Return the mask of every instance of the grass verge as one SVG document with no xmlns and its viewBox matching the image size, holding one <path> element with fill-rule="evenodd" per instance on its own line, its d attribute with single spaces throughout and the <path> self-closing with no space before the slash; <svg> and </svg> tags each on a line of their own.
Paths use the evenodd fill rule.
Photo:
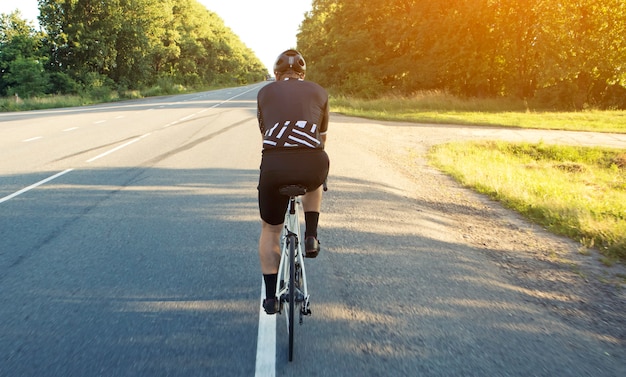
<svg viewBox="0 0 626 377">
<path fill-rule="evenodd" d="M 52 95 L 43 97 L 27 98 L 18 98 L 10 97 L 0 98 L 0 112 L 39 110 L 57 108 L 73 107 L 135 99 L 157 96 L 190 93 L 201 91 L 218 89 L 226 86 L 215 86 L 196 89 L 192 88 L 185 88 L 181 86 L 156 86 L 140 90 L 129 90 L 123 91 L 105 90 L 101 90 L 82 95 Z"/>
<path fill-rule="evenodd" d="M 548 111 L 537 108 L 533 109 L 526 102 L 507 99 L 462 99 L 439 93 L 438 92 L 418 94 L 410 98 L 387 97 L 376 99 L 358 99 L 342 97 L 332 97 L 330 104 L 332 111 L 347 115 L 379 120 L 442 124 L 484 125 L 543 129 L 621 133 L 626 133 L 626 111 L 603 111 L 591 110 L 578 112 Z"/>
<path fill-rule="evenodd" d="M 13 111 L 20 111 L 37 110 L 67 107 L 74 107 L 88 105 L 100 102 L 104 102 L 104 100 L 98 101 L 90 98 L 73 95 L 57 95 L 53 96 L 21 99 L 9 98 L 0 98 L 0 111 L 6 112 Z M 113 99 L 108 99 L 109 101 Z"/>
<path fill-rule="evenodd" d="M 606 263 L 617 261 L 626 262 L 626 151 L 604 148 L 590 148 L 537 144 L 482 141 L 444 144 L 433 147 L 429 154 L 430 163 L 452 176 L 461 183 L 500 202 L 553 232 L 573 238 L 587 247 L 597 247 L 606 257 Z"/>
</svg>

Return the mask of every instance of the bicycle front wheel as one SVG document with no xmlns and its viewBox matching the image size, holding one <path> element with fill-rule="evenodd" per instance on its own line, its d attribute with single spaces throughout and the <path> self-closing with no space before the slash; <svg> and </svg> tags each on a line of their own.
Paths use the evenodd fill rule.
<svg viewBox="0 0 626 377">
<path fill-rule="evenodd" d="M 295 258 L 297 247 L 297 237 L 294 235 L 290 235 L 288 239 L 289 251 L 289 278 L 288 301 L 288 311 L 287 315 L 289 339 L 289 361 L 293 361 L 294 333 L 295 312 L 296 296 L 296 286 L 295 281 L 296 277 Z"/>
</svg>

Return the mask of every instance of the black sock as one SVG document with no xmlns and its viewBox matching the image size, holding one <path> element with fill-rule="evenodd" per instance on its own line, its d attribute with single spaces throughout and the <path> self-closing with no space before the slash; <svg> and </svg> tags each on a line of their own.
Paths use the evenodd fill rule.
<svg viewBox="0 0 626 377">
<path fill-rule="evenodd" d="M 318 212 L 305 212 L 305 238 L 310 236 L 317 237 L 317 231 L 320 213 Z"/>
<path fill-rule="evenodd" d="M 265 284 L 266 294 L 266 298 L 271 298 L 275 297 L 276 292 L 277 280 L 277 275 L 279 274 L 263 274 L 263 276 Z"/>
</svg>

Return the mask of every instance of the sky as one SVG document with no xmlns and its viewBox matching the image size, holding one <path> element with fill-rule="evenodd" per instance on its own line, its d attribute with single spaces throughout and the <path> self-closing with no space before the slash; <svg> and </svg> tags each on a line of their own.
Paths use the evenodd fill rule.
<svg viewBox="0 0 626 377">
<path fill-rule="evenodd" d="M 300 24 L 304 18 L 305 12 L 310 11 L 312 6 L 312 0 L 197 0 L 210 10 L 216 13 L 223 19 L 225 24 L 241 39 L 243 43 L 254 51 L 256 55 L 271 73 L 274 62 L 279 54 L 285 50 L 296 46 L 296 37 Z M 37 0 L 27 0 L 13 1 L 1 0 L 0 5 L 0 13 L 7 14 L 19 8 L 23 18 L 34 21 L 37 26 L 36 19 L 38 15 Z"/>
</svg>

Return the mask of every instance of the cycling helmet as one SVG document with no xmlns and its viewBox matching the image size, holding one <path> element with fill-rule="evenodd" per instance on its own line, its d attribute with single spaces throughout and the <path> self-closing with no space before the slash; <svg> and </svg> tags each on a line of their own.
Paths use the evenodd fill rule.
<svg viewBox="0 0 626 377">
<path fill-rule="evenodd" d="M 304 59 L 300 53 L 296 50 L 290 49 L 280 54 L 276 61 L 274 65 L 274 72 L 283 73 L 289 70 L 293 70 L 295 72 L 302 73 L 306 73 L 306 63 Z"/>
</svg>

